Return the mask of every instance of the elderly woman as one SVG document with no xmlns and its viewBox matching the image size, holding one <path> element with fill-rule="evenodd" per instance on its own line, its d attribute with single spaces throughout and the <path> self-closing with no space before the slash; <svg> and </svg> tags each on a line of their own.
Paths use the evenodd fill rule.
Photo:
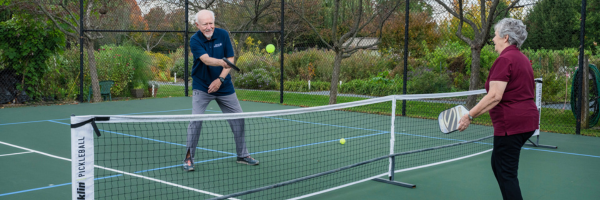
<svg viewBox="0 0 600 200">
<path fill-rule="evenodd" d="M 494 143 L 491 159 L 492 169 L 499 185 L 503 198 L 513 200 L 522 199 L 517 173 L 521 147 L 532 135 L 539 125 L 539 115 L 534 100 L 534 77 L 532 67 L 528 59 L 519 49 L 527 37 L 526 27 L 521 20 L 506 18 L 495 24 L 495 36 L 493 40 L 496 51 L 501 54 L 495 61 L 490 70 L 485 86 L 487 95 L 460 120 L 459 131 L 465 130 L 469 125 L 472 119 L 481 115 L 488 111 L 492 120 L 494 131 Z"/>
</svg>

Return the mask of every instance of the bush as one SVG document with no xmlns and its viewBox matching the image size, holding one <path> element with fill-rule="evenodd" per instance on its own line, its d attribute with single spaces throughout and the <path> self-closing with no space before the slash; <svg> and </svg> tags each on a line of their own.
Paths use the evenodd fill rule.
<svg viewBox="0 0 600 200">
<path fill-rule="evenodd" d="M 173 67 L 173 60 L 169 57 L 161 53 L 146 52 L 150 57 L 152 62 L 150 66 L 155 67 L 162 71 L 165 71 Z"/>
<path fill-rule="evenodd" d="M 351 94 L 367 95 L 372 96 L 385 96 L 389 95 L 402 94 L 402 80 L 389 80 L 382 82 L 382 80 L 377 78 L 366 80 L 362 80 L 356 79 L 342 84 L 339 88 L 340 93 Z"/>
<path fill-rule="evenodd" d="M 568 48 L 563 50 L 554 50 L 540 49 L 536 50 L 526 49 L 522 51 L 530 60 L 535 71 L 541 71 L 544 73 L 558 72 L 561 67 L 568 66 L 577 66 L 579 53 L 578 49 L 574 48 Z"/>
<path fill-rule="evenodd" d="M 565 73 L 542 73 L 542 71 L 534 71 L 534 77 L 543 77 L 542 96 L 542 102 L 552 102 L 556 103 L 561 102 L 566 102 L 570 101 L 571 89 L 573 78 L 573 74 L 569 71 Z"/>
<path fill-rule="evenodd" d="M 174 67 L 170 70 L 170 76 L 175 77 L 175 72 L 179 78 L 183 79 L 185 71 L 184 65 L 185 63 L 185 59 L 182 57 L 175 61 Z M 188 59 L 188 74 L 190 78 L 191 76 L 191 75 L 193 64 L 193 56 L 189 56 Z"/>
<path fill-rule="evenodd" d="M 284 65 L 284 69 L 285 77 L 289 80 L 310 80 L 327 81 L 331 80 L 331 75 L 333 67 L 333 63 L 334 55 L 332 51 L 325 51 L 313 48 L 304 51 L 296 52 L 289 54 L 285 54 Z"/>
<path fill-rule="evenodd" d="M 449 75 L 446 73 L 436 73 L 432 70 L 428 68 L 424 67 L 425 68 L 418 68 L 413 71 L 409 72 L 409 76 L 407 88 L 407 93 L 414 94 L 436 93 L 447 92 L 451 91 L 450 83 L 451 83 Z"/>
<path fill-rule="evenodd" d="M 330 82 L 316 81 L 311 81 L 311 86 L 309 90 L 308 85 L 308 81 L 285 81 L 284 84 L 284 90 L 287 91 L 303 92 L 316 91 L 329 91 L 330 87 Z"/>
<path fill-rule="evenodd" d="M 131 45 L 116 46 L 111 44 L 102 46 L 99 51 L 95 52 L 97 63 L 98 76 L 99 80 L 111 80 L 115 81 L 115 85 L 111 89 L 111 93 L 117 96 L 126 94 L 132 87 L 132 83 L 135 82 L 147 83 L 151 78 L 151 72 L 149 66 L 150 63 L 145 62 L 150 58 L 141 48 Z"/>
<path fill-rule="evenodd" d="M 267 70 L 261 68 L 257 68 L 250 72 L 245 73 L 240 75 L 236 78 L 234 83 L 236 87 L 240 88 L 249 89 L 261 89 L 266 90 L 279 88 L 276 81 Z"/>
<path fill-rule="evenodd" d="M 168 82 L 166 81 L 171 81 L 171 76 L 170 69 L 173 68 L 174 63 L 172 59 L 169 57 L 161 53 L 146 52 L 147 55 L 150 56 L 152 62 L 150 67 L 151 71 L 151 79 L 154 80 Z"/>
<path fill-rule="evenodd" d="M 236 65 L 241 69 L 240 73 L 245 73 L 254 71 L 256 69 L 263 69 L 269 72 L 270 76 L 276 80 L 279 76 L 279 56 L 261 53 L 243 52 L 236 62 Z"/>
<path fill-rule="evenodd" d="M 79 64 L 79 48 L 72 48 L 64 51 L 64 54 L 56 54 L 46 61 L 49 70 L 40 81 L 40 84 L 44 86 L 44 90 L 41 90 L 42 100 L 46 101 L 63 100 L 75 100 L 79 91 L 79 77 L 80 73 Z M 89 77 L 86 72 L 84 75 L 84 80 Z M 88 91 L 84 89 L 84 93 L 87 95 Z"/>
<path fill-rule="evenodd" d="M 344 81 L 348 81 L 356 79 L 367 79 L 376 76 L 380 73 L 386 71 L 392 70 L 396 67 L 399 62 L 399 57 L 389 56 L 382 56 L 379 52 L 370 50 L 359 50 L 348 58 L 342 60 L 340 79 Z M 390 77 L 384 77 L 387 78 L 392 78 Z"/>
</svg>

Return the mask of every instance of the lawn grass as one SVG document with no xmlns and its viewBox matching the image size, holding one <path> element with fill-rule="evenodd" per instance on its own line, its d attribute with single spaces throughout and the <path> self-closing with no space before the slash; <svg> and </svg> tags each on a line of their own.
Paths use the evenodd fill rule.
<svg viewBox="0 0 600 200">
<path fill-rule="evenodd" d="M 542 108 L 541 130 L 547 132 L 551 132 L 567 134 L 576 134 L 576 122 L 571 111 L 551 108 Z M 454 104 L 407 101 L 407 116 L 411 117 L 427 119 L 437 119 L 439 112 L 452 106 Z M 310 107 L 328 105 L 329 99 L 329 95 L 315 95 L 285 92 L 284 99 L 282 105 L 287 105 L 305 107 Z M 280 104 L 280 93 L 273 91 L 245 90 L 237 89 L 236 93 L 239 100 L 246 101 Z M 369 113 L 374 113 L 386 115 L 391 115 L 391 102 L 385 102 L 376 104 L 345 109 L 351 111 Z M 183 86 L 170 86 L 169 91 L 162 91 L 158 92 L 157 98 L 166 97 L 184 96 L 183 92 Z M 489 114 L 485 113 L 484 115 L 480 116 L 473 121 L 474 124 L 486 125 L 491 126 L 491 120 Z M 352 102 L 367 99 L 362 97 L 357 97 L 337 96 L 337 102 L 340 103 Z M 581 134 L 589 136 L 600 137 L 600 130 L 591 128 L 587 129 L 581 128 Z M 396 116 L 400 116 L 402 111 L 402 103 L 398 100 L 396 112 Z M 191 87 L 188 94 L 191 96 Z"/>
</svg>

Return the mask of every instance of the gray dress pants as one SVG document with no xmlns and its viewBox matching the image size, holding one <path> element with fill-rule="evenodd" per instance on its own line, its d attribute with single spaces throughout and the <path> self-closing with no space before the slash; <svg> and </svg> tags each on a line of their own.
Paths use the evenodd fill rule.
<svg viewBox="0 0 600 200">
<path fill-rule="evenodd" d="M 220 108 L 223 113 L 239 113 L 243 112 L 235 93 L 227 96 L 215 96 L 199 90 L 193 90 L 192 114 L 204 114 L 208 105 L 212 100 L 216 100 Z M 232 119 L 228 121 L 233 132 L 236 145 L 236 152 L 238 157 L 245 157 L 249 156 L 245 141 L 244 119 Z M 189 151 L 193 162 L 202 126 L 202 121 L 191 121 L 187 130 L 187 148 L 185 156 Z"/>
</svg>

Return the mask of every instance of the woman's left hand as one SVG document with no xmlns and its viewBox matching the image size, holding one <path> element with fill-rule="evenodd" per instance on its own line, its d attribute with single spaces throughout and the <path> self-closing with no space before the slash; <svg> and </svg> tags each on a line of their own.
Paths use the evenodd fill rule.
<svg viewBox="0 0 600 200">
<path fill-rule="evenodd" d="M 459 131 L 463 131 L 468 128 L 468 125 L 469 127 L 471 121 L 470 120 L 468 114 L 466 114 L 462 116 L 459 122 L 459 126 L 458 129 Z"/>
</svg>

